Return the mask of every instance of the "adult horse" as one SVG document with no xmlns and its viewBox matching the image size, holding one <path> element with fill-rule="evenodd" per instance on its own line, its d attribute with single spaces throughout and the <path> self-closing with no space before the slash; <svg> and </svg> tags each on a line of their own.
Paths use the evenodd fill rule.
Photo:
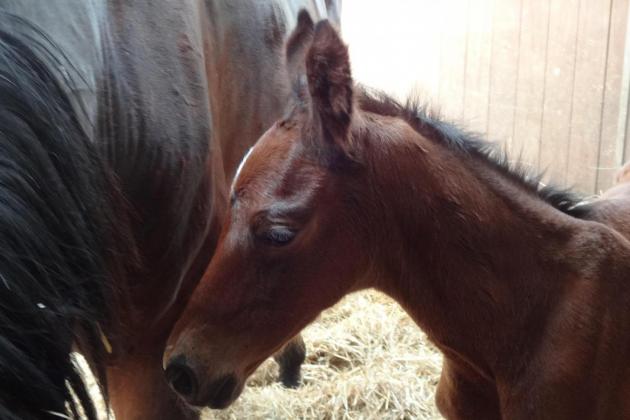
<svg viewBox="0 0 630 420">
<path fill-rule="evenodd" d="M 213 260 L 170 337 L 165 364 L 175 357 L 185 360 L 193 381 L 197 381 L 196 393 L 186 396 L 190 402 L 224 407 L 237 397 L 247 376 L 272 352 L 347 293 L 369 287 L 379 288 L 397 300 L 445 355 L 436 401 L 444 416 L 451 419 L 630 419 L 630 232 L 630 195 L 583 204 L 567 193 L 540 184 L 493 151 L 488 144 L 428 115 L 413 103 L 404 107 L 386 96 L 370 94 L 353 86 L 346 46 L 326 21 L 315 26 L 302 24 L 292 38 L 293 68 L 305 67 L 305 77 L 297 77 L 295 106 L 254 145 L 235 180 L 228 217 Z"/>
<path fill-rule="evenodd" d="M 338 16 L 337 2 L 301 1 L 206 0 L 170 1 L 0 0 L 2 49 L 0 110 L 4 113 L 0 133 L 2 137 L 2 224 L 1 309 L 3 357 L 1 364 L 3 418 L 12 413 L 19 418 L 55 416 L 73 406 L 68 382 L 89 416 L 94 417 L 86 392 L 69 358 L 70 344 L 76 341 L 106 388 L 110 403 L 119 419 L 152 418 L 196 418 L 198 414 L 179 403 L 162 376 L 161 357 L 167 335 L 210 259 L 228 200 L 226 180 L 231 178 L 240 155 L 277 116 L 289 93 L 284 70 L 283 44 L 286 32 L 294 23 L 297 7 L 309 6 L 314 13 L 325 14 L 327 5 Z M 300 346 L 291 348 L 286 358 L 299 361 Z M 41 31 L 6 12 L 33 21 Z M 286 379 L 296 380 L 294 367 Z"/>
</svg>

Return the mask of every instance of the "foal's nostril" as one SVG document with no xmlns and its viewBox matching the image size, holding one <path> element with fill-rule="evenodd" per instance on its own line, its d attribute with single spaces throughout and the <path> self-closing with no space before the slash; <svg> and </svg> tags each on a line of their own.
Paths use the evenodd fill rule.
<svg viewBox="0 0 630 420">
<path fill-rule="evenodd" d="M 166 378 L 173 390 L 182 396 L 188 398 L 194 396 L 197 390 L 197 382 L 194 373 L 187 365 L 183 356 L 178 356 L 169 363 L 165 371 Z"/>
</svg>

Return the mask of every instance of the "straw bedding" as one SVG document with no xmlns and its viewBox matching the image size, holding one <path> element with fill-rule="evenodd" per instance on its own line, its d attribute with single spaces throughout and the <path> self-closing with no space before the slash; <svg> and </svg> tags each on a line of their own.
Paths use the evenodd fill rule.
<svg viewBox="0 0 630 420">
<path fill-rule="evenodd" d="M 241 397 L 229 409 L 222 411 L 204 410 L 203 420 L 216 419 L 408 419 L 441 419 L 435 407 L 434 396 L 441 365 L 441 356 L 399 306 L 384 295 L 371 291 L 351 295 L 334 307 L 324 312 L 319 319 L 307 328 L 303 333 L 307 346 L 307 360 L 303 367 L 303 384 L 298 390 L 289 390 L 276 383 L 277 367 L 271 359 L 264 363 L 252 377 Z"/>
<path fill-rule="evenodd" d="M 360 419 L 440 419 L 433 400 L 441 365 L 441 357 L 417 327 L 398 305 L 384 295 L 374 292 L 364 292 L 349 296 L 333 308 L 323 313 L 321 317 L 303 332 L 308 352 L 307 361 L 303 367 L 303 386 L 296 390 L 288 390 L 275 383 L 277 368 L 274 362 L 268 361 L 256 372 L 242 396 L 231 408 L 225 411 L 206 411 L 204 419 Z"/>
</svg>

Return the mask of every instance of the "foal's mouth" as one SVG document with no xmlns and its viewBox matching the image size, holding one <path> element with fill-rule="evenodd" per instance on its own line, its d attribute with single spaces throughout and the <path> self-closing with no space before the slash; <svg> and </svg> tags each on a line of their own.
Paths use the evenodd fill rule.
<svg viewBox="0 0 630 420">
<path fill-rule="evenodd" d="M 204 405 L 213 409 L 223 409 L 227 407 L 236 400 L 243 390 L 243 382 L 238 380 L 235 374 L 228 374 L 216 379 L 207 386 L 207 400 Z"/>
<path fill-rule="evenodd" d="M 240 395 L 244 389 L 245 379 L 239 379 L 236 374 L 226 374 L 208 384 L 205 388 L 206 392 L 205 402 L 201 405 L 214 409 L 222 409 L 226 408 L 234 402 Z M 244 378 L 248 378 L 260 365 L 266 358 L 261 359 L 249 364 L 245 370 Z"/>
</svg>

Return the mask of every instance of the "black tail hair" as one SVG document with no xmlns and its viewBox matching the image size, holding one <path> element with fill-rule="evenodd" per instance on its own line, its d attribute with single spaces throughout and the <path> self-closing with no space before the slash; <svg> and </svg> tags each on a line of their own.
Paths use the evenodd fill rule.
<svg viewBox="0 0 630 420">
<path fill-rule="evenodd" d="M 116 262 L 128 247 L 127 228 L 119 210 L 116 182 L 101 157 L 96 142 L 85 133 L 80 122 L 81 112 L 73 106 L 72 85 L 61 69 L 70 65 L 61 52 L 42 32 L 20 18 L 0 12 L 0 419 L 59 418 L 59 413 L 75 419 L 82 415 L 90 419 L 97 418 L 93 402 L 72 356 L 73 345 L 78 342 L 97 368 L 97 376 L 102 378 L 105 349 L 101 327 L 110 320 L 117 293 L 113 288 L 113 278 L 123 270 Z"/>
</svg>

